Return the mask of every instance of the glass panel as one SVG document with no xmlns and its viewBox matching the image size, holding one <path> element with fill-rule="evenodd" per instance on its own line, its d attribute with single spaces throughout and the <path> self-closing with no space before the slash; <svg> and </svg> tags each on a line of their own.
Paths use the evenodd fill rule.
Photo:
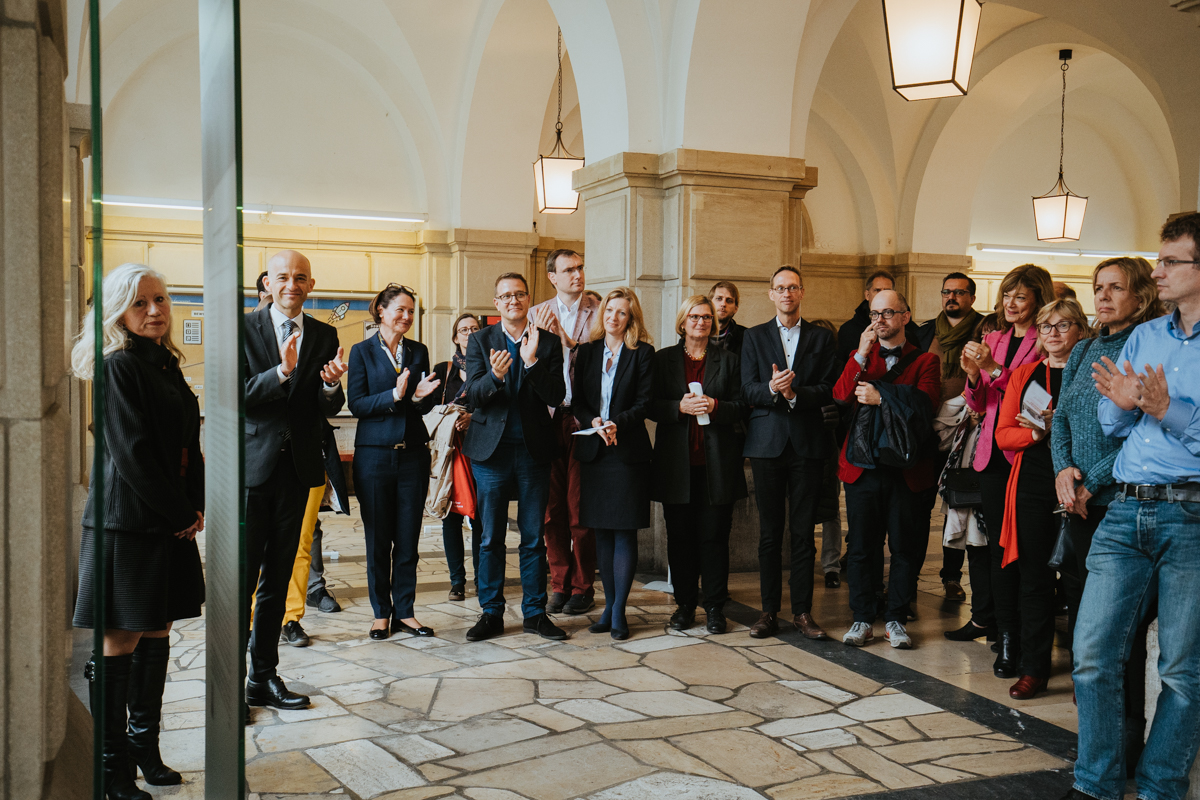
<svg viewBox="0 0 1200 800">
<path fill-rule="evenodd" d="M 206 633 L 207 652 L 206 761 L 205 797 L 213 799 L 244 797 L 244 721 L 245 635 L 248 625 L 245 603 L 244 514 L 243 289 L 240 45 L 239 8 L 238 0 L 199 0 L 202 181 L 203 190 L 205 355 L 207 592 Z"/>
</svg>

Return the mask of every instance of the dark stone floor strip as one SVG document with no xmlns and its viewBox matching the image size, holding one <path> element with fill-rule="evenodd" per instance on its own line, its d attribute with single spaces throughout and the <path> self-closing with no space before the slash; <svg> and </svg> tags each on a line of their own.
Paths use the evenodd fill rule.
<svg viewBox="0 0 1200 800">
<path fill-rule="evenodd" d="M 858 795 L 839 799 L 841 800 L 934 800 L 1057 800 L 1070 789 L 1073 780 L 1069 770 L 1051 770 L 967 781 L 963 781 L 889 792 Z"/>
</svg>

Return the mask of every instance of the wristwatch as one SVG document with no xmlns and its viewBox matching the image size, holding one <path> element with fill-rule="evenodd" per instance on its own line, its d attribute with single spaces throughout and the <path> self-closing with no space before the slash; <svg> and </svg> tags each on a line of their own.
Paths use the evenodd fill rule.
<svg viewBox="0 0 1200 800">
<path fill-rule="evenodd" d="M 994 380 L 999 378 L 1002 373 L 1002 367 L 998 366 L 993 370 L 989 373 L 991 378 Z"/>
</svg>

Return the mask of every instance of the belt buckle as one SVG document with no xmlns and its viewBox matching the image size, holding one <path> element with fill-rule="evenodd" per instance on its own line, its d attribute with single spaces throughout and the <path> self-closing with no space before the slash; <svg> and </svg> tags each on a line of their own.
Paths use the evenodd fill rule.
<svg viewBox="0 0 1200 800">
<path fill-rule="evenodd" d="M 402 450 L 406 448 L 406 442 L 401 442 L 393 446 L 394 451 L 395 450 Z"/>
<path fill-rule="evenodd" d="M 1149 500 L 1154 499 L 1153 494 L 1153 490 L 1158 487 L 1148 484 L 1139 484 L 1135 486 L 1135 499 L 1140 500 Z M 1143 494 L 1143 489 L 1147 490 L 1145 494 Z"/>
</svg>

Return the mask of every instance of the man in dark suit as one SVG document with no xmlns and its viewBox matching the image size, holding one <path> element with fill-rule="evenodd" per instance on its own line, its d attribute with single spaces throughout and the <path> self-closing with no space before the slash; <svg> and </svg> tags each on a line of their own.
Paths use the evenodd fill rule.
<svg viewBox="0 0 1200 800">
<path fill-rule="evenodd" d="M 855 310 L 853 317 L 839 328 L 837 338 L 837 358 L 839 365 L 844 364 L 856 347 L 862 334 L 870 327 L 869 313 L 871 300 L 881 291 L 896 289 L 895 277 L 889 271 L 881 269 L 868 276 L 864 283 L 864 299 Z M 911 319 L 906 327 L 907 339 L 917 345 L 920 341 L 919 328 Z"/>
<path fill-rule="evenodd" d="M 831 404 L 831 391 L 837 372 L 834 337 L 827 329 L 801 324 L 800 311 L 804 292 L 799 269 L 785 264 L 772 277 L 770 294 L 777 311 L 776 318 L 747 330 L 742 344 L 741 373 L 744 397 L 750 410 L 744 455 L 751 459 L 760 523 L 759 561 L 762 616 L 749 630 L 752 638 L 765 638 L 777 633 L 782 591 L 782 541 L 785 513 L 784 501 L 788 501 L 791 556 L 789 585 L 794 625 L 809 639 L 829 639 L 812 617 L 815 514 L 822 490 L 825 460 L 834 454 L 834 438 L 824 422 L 822 407 Z"/>
<path fill-rule="evenodd" d="M 270 306 L 245 316 L 244 367 L 245 383 L 246 599 L 256 596 L 250 644 L 251 661 L 245 696 L 249 705 L 292 709 L 306 707 L 310 698 L 289 691 L 277 674 L 278 647 L 289 581 L 295 561 L 308 490 L 324 485 L 325 471 L 322 450 L 326 419 L 341 410 L 345 400 L 340 380 L 346 369 L 335 328 L 302 314 L 303 305 L 315 285 L 308 259 L 289 249 L 270 258 L 264 283 L 273 300 Z"/>
<path fill-rule="evenodd" d="M 467 401 L 475 410 L 463 444 L 463 453 L 471 460 L 477 489 L 477 512 L 482 520 L 478 597 L 483 614 L 465 637 L 471 642 L 486 639 L 503 633 L 505 554 L 508 500 L 515 493 L 518 502 L 519 556 L 523 595 L 523 629 L 550 639 L 564 639 L 567 635 L 547 617 L 545 545 L 542 536 L 550 478 L 550 466 L 556 451 L 553 422 L 549 410 L 562 404 L 565 394 L 562 347 L 559 337 L 538 328 L 528 316 L 531 300 L 526 279 L 518 273 L 505 273 L 496 280 L 494 302 L 502 320 L 470 336 L 467 352 Z"/>
<path fill-rule="evenodd" d="M 734 282 L 722 280 L 715 283 L 710 290 L 708 297 L 713 304 L 716 320 L 714 342 L 727 351 L 740 356 L 746 328 L 736 323 L 735 317 L 740 304 L 740 292 Z"/>
</svg>

